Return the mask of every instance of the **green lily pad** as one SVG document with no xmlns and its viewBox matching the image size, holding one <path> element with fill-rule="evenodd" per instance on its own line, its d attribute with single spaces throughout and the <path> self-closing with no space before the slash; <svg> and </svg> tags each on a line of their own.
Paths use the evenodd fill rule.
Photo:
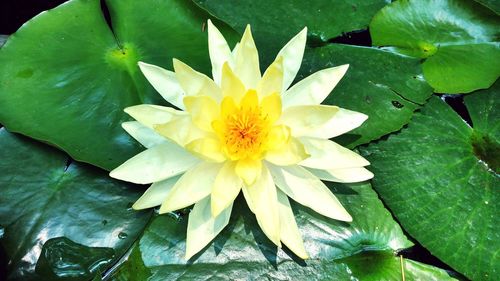
<svg viewBox="0 0 500 281">
<path fill-rule="evenodd" d="M 130 119 L 123 112 L 124 107 L 144 103 L 159 103 L 161 98 L 145 80 L 137 65 L 138 60 L 169 67 L 172 57 L 177 57 L 189 64 L 206 70 L 209 65 L 207 34 L 201 30 L 208 16 L 196 6 L 183 0 L 167 1 L 146 0 L 142 1 L 126 0 L 122 1 L 108 0 L 115 35 L 104 20 L 99 0 L 72 0 L 54 9 L 39 15 L 31 20 L 10 37 L 0 52 L 0 122 L 11 130 L 51 144 L 64 150 L 74 158 L 110 170 L 142 150 L 141 146 L 124 131 L 119 124 Z"/>
<path fill-rule="evenodd" d="M 497 14 L 500 14 L 500 2 L 496 0 L 474 0 L 479 3 L 480 3 L 485 6 L 492 10 Z"/>
<path fill-rule="evenodd" d="M 304 60 L 298 80 L 318 70 L 325 68 L 343 64 L 350 64 L 349 69 L 344 77 L 324 102 L 367 114 L 369 118 L 362 126 L 337 139 L 341 143 L 350 147 L 354 147 L 360 144 L 367 143 L 384 135 L 398 130 L 408 123 L 414 111 L 432 95 L 432 89 L 423 79 L 418 59 L 411 58 L 375 48 L 335 44 L 331 44 L 324 47 L 307 49 L 304 56 Z"/>
<path fill-rule="evenodd" d="M 338 0 L 333 2 L 326 0 L 295 1 L 283 0 L 269 1 L 265 0 L 241 1 L 192 0 L 213 15 L 221 19 L 241 33 L 247 24 L 251 24 L 257 46 L 264 61 L 263 66 L 267 66 L 285 43 L 307 25 L 309 36 L 308 44 L 321 43 L 350 31 L 365 29 L 375 13 L 387 4 L 387 0 Z"/>
<path fill-rule="evenodd" d="M 472 280 L 500 280 L 498 248 L 500 250 L 500 222 L 499 211 L 500 201 L 498 165 L 499 153 L 499 99 L 500 83 L 497 82 L 492 88 L 466 97 L 465 102 L 472 118 L 473 128 L 469 127 L 453 110 L 437 97 L 432 98 L 420 113 L 416 114 L 408 126 L 399 133 L 391 136 L 387 140 L 372 144 L 361 151 L 372 164 L 371 169 L 375 175 L 373 182 L 374 187 L 407 231 L 434 255 Z"/>
<path fill-rule="evenodd" d="M 293 255 L 290 251 L 278 249 L 266 237 L 260 229 L 253 214 L 248 209 L 241 197 L 237 199 L 229 224 L 207 247 L 189 261 L 184 260 L 187 216 L 164 215 L 155 217 L 133 249 L 130 256 L 113 275 L 113 280 L 174 280 L 178 279 L 199 280 L 215 279 L 220 280 L 250 279 L 254 280 L 302 280 L 312 278 L 316 280 L 348 280 L 355 277 L 362 278 L 370 275 L 373 280 L 395 280 L 401 277 L 400 259 L 393 254 L 395 250 L 408 247 L 412 245 L 403 234 L 401 229 L 381 203 L 368 183 L 332 186 L 335 193 L 355 219 L 350 224 L 326 218 L 305 207 L 291 202 L 297 222 L 304 239 L 305 247 L 311 258 L 303 261 Z M 405 270 L 406 277 L 413 280 L 423 276 L 431 278 L 425 280 L 451 280 L 443 270 L 407 260 Z"/>
<path fill-rule="evenodd" d="M 500 58 L 499 28 L 500 24 L 500 17 L 489 9 L 472 1 L 462 0 L 424 0 L 420 1 L 396 1 L 387 6 L 375 15 L 370 25 L 370 31 L 374 46 L 389 46 L 402 53 L 423 59 L 423 71 L 426 79 L 436 92 L 445 93 L 466 93 L 479 89 L 484 89 L 490 87 L 500 75 L 500 64 L 496 63 Z"/>
<path fill-rule="evenodd" d="M 8 264 L 7 268 L 8 278 L 14 280 L 39 280 L 45 277 L 35 274 L 35 268 L 44 244 L 49 238 L 64 237 L 87 247 L 104 247 L 114 249 L 116 256 L 104 265 L 109 267 L 127 250 L 139 235 L 149 220 L 151 212 L 133 212 L 130 207 L 143 191 L 131 185 L 125 185 L 109 178 L 107 174 L 95 168 L 75 162 L 68 164 L 69 158 L 65 155 L 52 148 L 12 134 L 1 128 L 0 133 L 0 171 L 1 194 L 0 199 L 0 220 L 5 228 L 5 233 L 0 243 L 5 251 Z M 61 259 L 61 263 L 67 262 Z M 86 252 L 82 250 L 82 255 Z"/>
</svg>

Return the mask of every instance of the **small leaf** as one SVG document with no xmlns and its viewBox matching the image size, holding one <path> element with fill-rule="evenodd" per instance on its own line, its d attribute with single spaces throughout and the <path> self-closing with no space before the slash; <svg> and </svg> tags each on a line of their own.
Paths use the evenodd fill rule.
<svg viewBox="0 0 500 281">
<path fill-rule="evenodd" d="M 401 0 L 392 3 L 381 10 L 375 15 L 370 25 L 370 31 L 374 46 L 390 46 L 401 53 L 424 59 L 423 70 L 426 79 L 436 92 L 443 93 L 466 93 L 491 86 L 500 75 L 500 64 L 496 63 L 500 58 L 500 44 L 498 40 L 500 33 L 498 27 L 500 23 L 500 17 L 486 8 L 472 1 L 464 0 L 428 0 L 414 1 Z"/>
</svg>

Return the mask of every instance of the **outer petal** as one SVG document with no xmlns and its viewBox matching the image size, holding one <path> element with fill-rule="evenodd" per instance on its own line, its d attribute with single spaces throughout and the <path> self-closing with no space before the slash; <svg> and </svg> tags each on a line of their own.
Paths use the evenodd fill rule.
<svg viewBox="0 0 500 281">
<path fill-rule="evenodd" d="M 258 179 L 262 172 L 262 161 L 260 160 L 246 159 L 240 159 L 242 160 L 238 160 L 235 169 L 236 174 L 244 181 L 246 185 L 253 185 Z"/>
<path fill-rule="evenodd" d="M 155 65 L 149 64 L 143 62 L 139 62 L 138 64 L 142 72 L 145 76 L 149 82 L 162 97 L 167 101 L 173 105 L 181 109 L 184 109 L 183 101 L 183 97 L 185 96 L 184 92 L 178 82 L 174 72 L 167 70 Z"/>
<path fill-rule="evenodd" d="M 132 209 L 138 210 L 150 208 L 158 206 L 164 201 L 170 192 L 175 183 L 179 180 L 180 176 L 176 176 L 165 180 L 153 183 L 139 199 L 133 204 Z"/>
<path fill-rule="evenodd" d="M 187 95 L 207 95 L 213 97 L 218 103 L 222 98 L 221 90 L 218 85 L 211 79 L 205 75 L 201 73 L 196 71 L 187 65 L 177 59 L 173 59 L 173 64 L 176 76 L 182 88 Z"/>
<path fill-rule="evenodd" d="M 292 210 L 288 199 L 287 195 L 280 190 L 277 190 L 277 195 L 279 206 L 280 228 L 280 237 L 282 242 L 293 252 L 298 256 L 303 259 L 307 259 L 308 255 L 305 249 L 302 238 L 300 233 Z"/>
<path fill-rule="evenodd" d="M 185 258 L 189 259 L 201 250 L 221 232 L 228 223 L 230 218 L 232 208 L 232 204 L 222 211 L 219 216 L 215 217 L 211 216 L 210 205 L 211 207 L 211 200 L 209 196 L 196 203 L 189 215 L 186 243 L 186 254 Z"/>
<path fill-rule="evenodd" d="M 335 182 L 347 183 L 360 182 L 365 181 L 371 179 L 375 175 L 368 170 L 362 167 L 355 168 L 335 169 L 324 170 L 312 169 L 307 169 L 312 173 L 319 178 L 323 180 Z"/>
<path fill-rule="evenodd" d="M 277 149 L 267 151 L 265 158 L 268 161 L 276 165 L 281 166 L 285 166 L 294 165 L 299 163 L 309 157 L 309 155 L 306 151 L 303 145 L 298 139 L 294 138 L 290 138 L 290 140 Z"/>
<path fill-rule="evenodd" d="M 164 137 L 180 145 L 180 146 L 184 146 L 189 143 L 196 139 L 206 137 L 207 133 L 195 126 L 191 119 L 191 116 L 187 115 L 182 116 L 178 116 L 174 118 L 169 122 L 164 124 L 154 126 L 154 130 L 159 134 Z"/>
<path fill-rule="evenodd" d="M 154 105 L 142 104 L 125 108 L 124 111 L 136 120 L 147 127 L 152 128 L 157 124 L 162 124 L 170 121 L 176 116 L 188 115 L 185 112 L 173 109 L 173 108 Z"/>
<path fill-rule="evenodd" d="M 244 186 L 243 188 L 248 194 L 251 202 L 250 204 L 256 216 L 258 224 L 269 239 L 279 247 L 281 247 L 280 236 L 279 207 L 277 197 L 277 191 L 270 173 L 268 169 L 263 165 L 262 173 L 257 181 L 252 186 Z"/>
<path fill-rule="evenodd" d="M 237 51 L 235 55 L 235 67 L 234 71 L 244 84 L 247 89 L 256 89 L 257 84 L 261 77 L 259 65 L 259 59 L 258 54 L 251 32 L 250 25 L 247 25 L 246 29 L 238 46 Z"/>
<path fill-rule="evenodd" d="M 201 162 L 193 168 L 188 171 L 178 180 L 161 206 L 159 213 L 161 214 L 187 207 L 201 200 L 209 195 L 216 177 L 222 165 L 205 162 Z"/>
<path fill-rule="evenodd" d="M 299 163 L 299 165 L 311 168 L 320 169 L 337 169 L 361 167 L 371 164 L 366 159 L 354 152 L 332 141 L 312 138 L 300 138 L 301 141 L 310 157 Z"/>
<path fill-rule="evenodd" d="M 281 94 L 283 87 L 283 59 L 281 56 L 276 58 L 276 59 L 267 69 L 264 74 L 262 78 L 259 82 L 257 86 L 257 92 L 261 98 L 267 96 L 271 94 Z"/>
<path fill-rule="evenodd" d="M 130 135 L 135 139 L 141 143 L 144 147 L 149 148 L 162 143 L 167 142 L 167 140 L 163 137 L 158 134 L 153 130 L 151 128 L 147 127 L 136 121 L 131 121 L 122 123 L 122 128 Z"/>
<path fill-rule="evenodd" d="M 243 181 L 241 179 L 235 172 L 235 162 L 231 162 L 227 161 L 224 165 L 219 172 L 215 180 L 211 195 L 211 212 L 213 217 L 217 216 L 225 209 L 233 203 L 240 191 L 243 185 Z"/>
<path fill-rule="evenodd" d="M 208 42 L 209 52 L 212 68 L 212 75 L 216 84 L 220 85 L 221 79 L 221 73 L 223 64 L 228 61 L 231 66 L 233 64 L 232 60 L 233 60 L 232 56 L 231 51 L 225 39 L 218 29 L 214 26 L 210 19 L 208 21 Z"/>
<path fill-rule="evenodd" d="M 219 118 L 220 114 L 219 106 L 214 99 L 208 96 L 204 95 L 199 95 L 197 96 L 188 96 L 184 98 L 184 102 L 186 109 L 190 114 L 192 118 L 193 123 L 199 128 L 206 131 L 213 131 L 211 123 L 214 119 Z"/>
<path fill-rule="evenodd" d="M 164 180 L 182 173 L 194 166 L 199 160 L 186 151 L 181 147 L 175 144 L 169 142 L 165 142 L 148 149 L 131 158 L 117 168 L 110 172 L 111 177 L 122 180 L 139 184 L 147 184 Z"/>
<path fill-rule="evenodd" d="M 302 62 L 307 36 L 307 27 L 306 27 L 289 41 L 280 51 L 276 57 L 283 57 L 283 84 L 282 89 L 285 90 L 290 86 L 294 79 L 299 69 Z"/>
<path fill-rule="evenodd" d="M 287 108 L 283 113 L 280 121 L 291 128 L 292 135 L 296 137 L 306 136 L 310 137 L 329 138 L 322 136 L 330 134 L 324 131 L 330 128 L 327 127 L 331 120 L 339 110 L 339 108 L 335 106 L 321 105 L 305 105 L 303 106 L 295 106 Z"/>
<path fill-rule="evenodd" d="M 283 101 L 285 108 L 296 105 L 316 105 L 321 103 L 327 97 L 343 76 L 348 69 L 348 65 L 343 65 L 341 66 L 325 69 L 324 69 L 312 74 L 299 82 L 292 87 L 284 94 Z"/>
<path fill-rule="evenodd" d="M 222 68 L 221 86 L 223 95 L 224 97 L 228 97 L 228 96 L 233 98 L 235 102 L 239 103 L 242 97 L 245 95 L 246 91 L 245 85 L 243 83 L 236 75 L 231 68 L 228 63 L 225 63 Z"/>
<path fill-rule="evenodd" d="M 285 193 L 299 203 L 310 208 L 319 213 L 330 218 L 338 220 L 350 222 L 352 218 L 337 199 L 323 182 L 305 169 L 299 166 L 278 167 L 270 165 L 271 172 L 276 185 Z"/>
<path fill-rule="evenodd" d="M 187 144 L 186 144 L 185 148 L 192 153 L 197 156 L 207 161 L 220 163 L 226 160 L 226 157 L 221 148 L 221 145 L 219 140 L 215 138 L 206 137 L 206 138 L 197 139 Z"/>
</svg>

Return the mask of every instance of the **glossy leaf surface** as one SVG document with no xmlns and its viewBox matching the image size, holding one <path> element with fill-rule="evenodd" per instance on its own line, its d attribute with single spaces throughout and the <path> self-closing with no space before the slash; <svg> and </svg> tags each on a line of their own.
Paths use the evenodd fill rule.
<svg viewBox="0 0 500 281">
<path fill-rule="evenodd" d="M 373 144 L 363 149 L 363 153 L 372 164 L 372 170 L 376 176 L 373 180 L 374 187 L 408 232 L 433 254 L 455 269 L 473 280 L 498 280 L 500 276 L 498 250 L 500 246 L 500 219 L 499 215 L 500 197 L 498 190 L 500 183 L 498 172 L 498 156 L 500 152 L 499 135 L 499 101 L 498 96 L 500 83 L 497 83 L 490 89 L 467 96 L 465 102 L 472 118 L 473 128 L 469 127 L 457 114 L 442 101 L 435 97 L 425 106 L 421 113 L 416 114 L 407 128 L 383 141 Z"/>
<path fill-rule="evenodd" d="M 68 165 L 69 157 L 48 146 L 8 133 L 3 127 L 0 131 L 0 168 L 2 172 L 0 176 L 0 222 L 5 228 L 5 235 L 0 241 L 6 255 L 8 278 L 14 280 L 37 280 L 41 279 L 34 272 L 44 244 L 48 239 L 64 237 L 82 245 L 81 271 L 96 272 L 85 267 L 85 249 L 89 247 L 101 247 L 110 248 L 114 255 L 111 259 L 107 250 L 105 254 L 107 263 L 100 265 L 107 268 L 127 250 L 143 229 L 150 217 L 150 211 L 137 212 L 130 209 L 131 204 L 141 195 L 142 190 L 136 187 L 123 184 L 109 178 L 106 172 L 75 162 Z M 63 252 L 71 250 L 60 247 L 57 249 Z"/>
</svg>

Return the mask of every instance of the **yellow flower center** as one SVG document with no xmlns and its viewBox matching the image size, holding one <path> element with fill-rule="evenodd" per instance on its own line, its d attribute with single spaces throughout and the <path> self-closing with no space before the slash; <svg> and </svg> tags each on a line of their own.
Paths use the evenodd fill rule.
<svg viewBox="0 0 500 281">
<path fill-rule="evenodd" d="M 233 160 L 248 159 L 258 160 L 263 158 L 265 151 L 269 148 L 270 134 L 274 123 L 281 113 L 281 100 L 278 94 L 264 98 L 260 104 L 258 98 L 257 93 L 253 90 L 249 90 L 243 97 L 239 105 L 237 105 L 233 97 L 228 96 L 224 98 L 221 104 L 221 114 L 220 119 L 213 121 L 212 126 L 221 141 L 223 151 L 229 159 Z M 274 110 L 278 112 L 272 113 L 268 110 Z"/>
</svg>

